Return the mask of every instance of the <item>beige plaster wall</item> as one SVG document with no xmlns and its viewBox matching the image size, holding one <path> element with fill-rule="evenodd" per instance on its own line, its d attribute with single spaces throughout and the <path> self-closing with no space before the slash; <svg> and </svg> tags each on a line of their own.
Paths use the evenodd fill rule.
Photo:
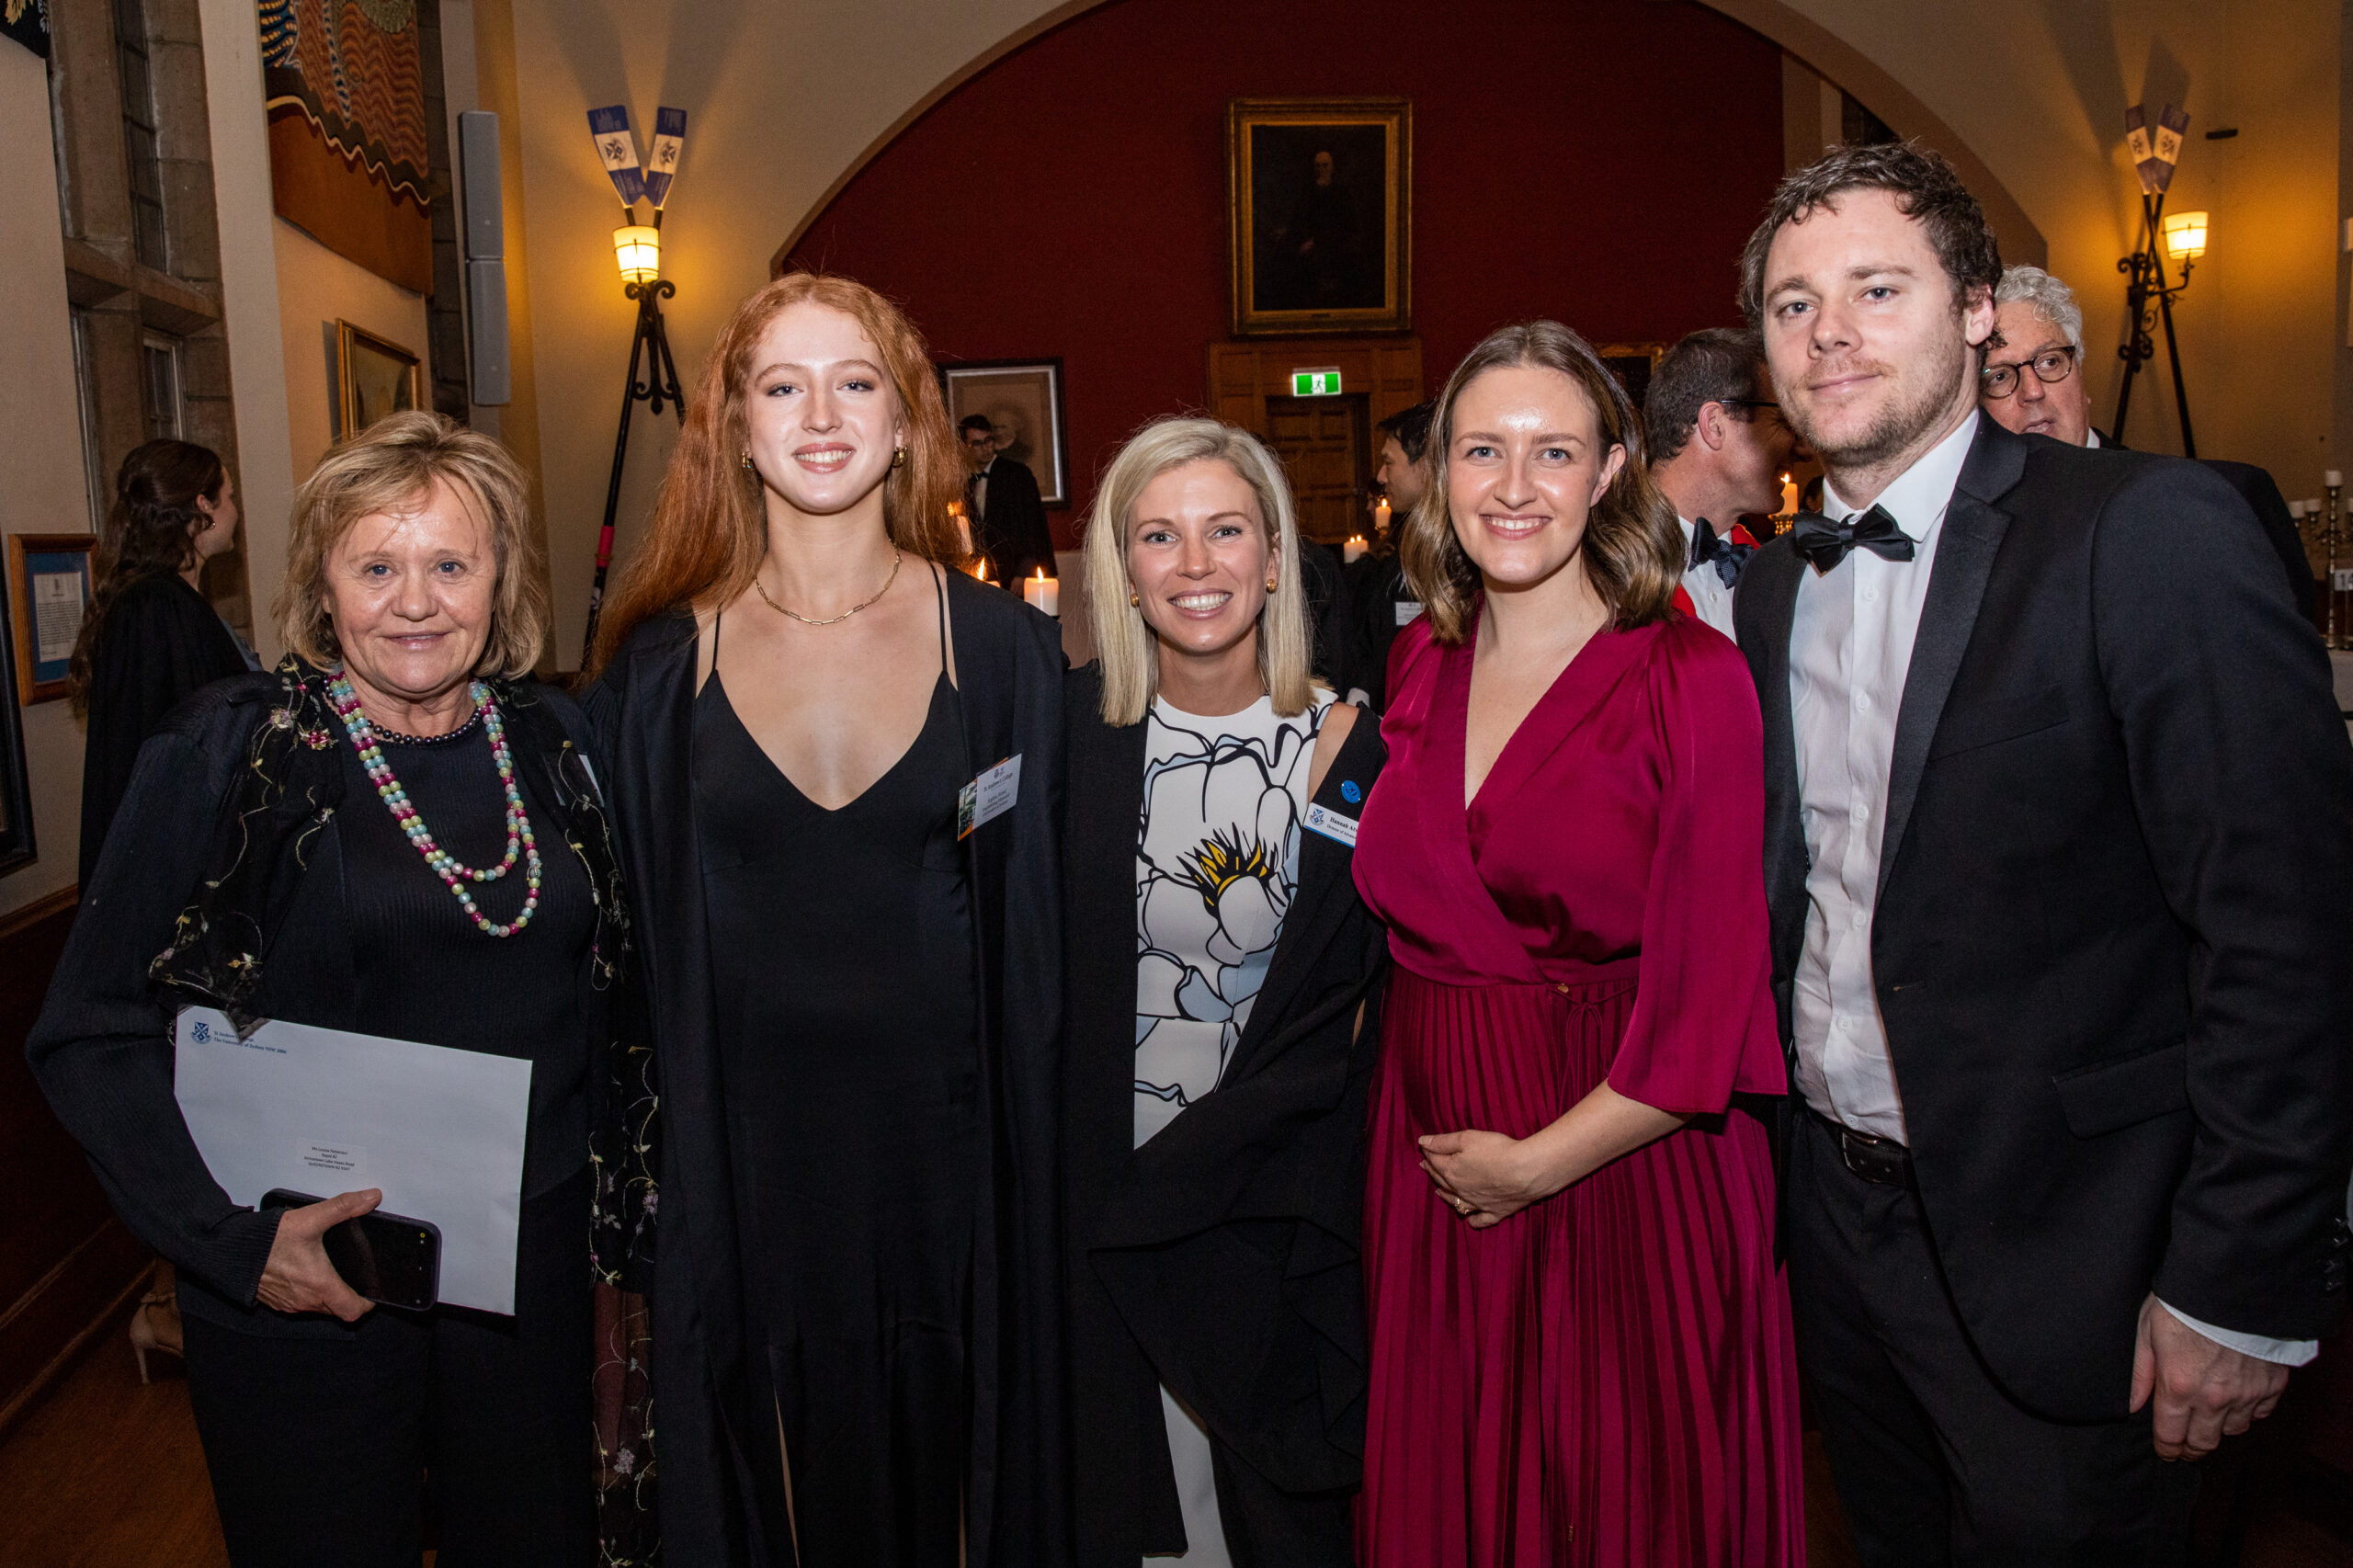
<svg viewBox="0 0 2353 1568">
<path fill-rule="evenodd" d="M 2212 211 L 2215 250 L 2200 268 L 2179 316 L 2200 451 L 2270 466 L 2290 495 L 2312 491 L 2328 458 L 2335 374 L 2339 12 L 2326 0 L 1716 0 L 1716 8 L 1760 29 L 1908 134 L 1934 132 L 2001 182 L 1998 222 L 2022 256 L 2047 245 L 2048 264 L 2084 293 L 2094 407 L 2103 424 L 2112 411 L 2122 309 L 2115 260 L 2130 244 L 2138 199 L 2121 142 L 2121 110 L 2133 100 L 2184 103 L 2193 121 L 2173 205 Z M 734 301 L 765 280 L 767 260 L 875 145 L 980 65 L 1077 8 L 1033 0 L 985 0 L 947 8 L 921 0 L 496 0 L 512 16 L 513 179 L 530 217 L 525 287 L 562 667 L 575 666 L 632 320 L 612 267 L 608 237 L 620 210 L 585 140 L 586 108 L 621 100 L 642 126 L 662 102 L 690 111 L 687 154 L 665 227 L 665 268 L 680 291 L 666 312 L 680 369 L 690 391 L 710 337 Z M 676 426 L 639 410 L 621 502 L 622 554 L 641 530 Z M 2133 445 L 2177 450 L 2169 383 L 2143 381 L 2127 436 Z M 2230 124 L 2236 140 L 2209 143 L 2202 132 Z"/>
<path fill-rule="evenodd" d="M 291 472 L 298 484 L 336 438 L 336 324 L 339 319 L 423 355 L 426 343 L 427 322 L 425 297 L 396 286 L 323 246 L 293 224 L 272 218 Z"/>
<path fill-rule="evenodd" d="M 89 519 L 75 381 L 54 161 L 41 153 L 51 146 L 50 102 L 43 62 L 12 42 L 0 40 L 0 145 L 36 153 L 0 161 L 0 210 L 10 216 L 0 227 L 0 289 L 15 306 L 6 373 L 0 379 L 0 528 L 9 533 L 82 532 Z M 38 858 L 0 880 L 0 916 L 73 883 L 76 879 L 83 733 L 63 699 L 22 710 Z"/>
</svg>

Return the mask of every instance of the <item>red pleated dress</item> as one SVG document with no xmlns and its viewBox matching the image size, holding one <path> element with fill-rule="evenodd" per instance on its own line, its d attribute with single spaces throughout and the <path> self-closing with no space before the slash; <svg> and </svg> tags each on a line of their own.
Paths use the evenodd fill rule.
<svg viewBox="0 0 2353 1568">
<path fill-rule="evenodd" d="M 1393 959 L 1370 1122 L 1364 1256 L 1371 1334 L 1369 1426 L 1358 1535 L 1362 1568 L 1769 1567 L 1804 1562 L 1802 1456 L 1789 1296 L 1772 1254 L 1773 1176 L 1765 1129 L 1733 1096 L 1786 1091 L 1771 1003 L 1763 884 L 1760 718 L 1748 669 L 1730 641 L 1675 613 L 1653 626 L 1594 636 L 1523 722 L 1465 809 L 1465 728 L 1472 653 L 1411 628 L 1392 655 L 1387 766 L 1361 816 L 1354 870 L 1366 901 L 1390 926 Z M 1469 1229 L 1418 1168 L 1417 1135 L 1480 1128 L 1524 1138 L 1556 1119 L 1606 1078 L 1620 1095 L 1695 1119 L 1681 1129 L 1485 1231 Z"/>
</svg>

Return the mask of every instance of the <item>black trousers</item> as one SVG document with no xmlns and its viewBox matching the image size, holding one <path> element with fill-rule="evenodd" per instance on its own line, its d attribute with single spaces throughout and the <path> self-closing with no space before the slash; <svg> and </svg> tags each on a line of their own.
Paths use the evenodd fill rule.
<svg viewBox="0 0 2353 1568">
<path fill-rule="evenodd" d="M 232 1563 L 244 1568 L 418 1568 L 426 1506 L 438 1523 L 438 1568 L 585 1568 L 597 1560 L 590 1379 L 593 1312 L 588 1260 L 589 1170 L 522 1206 L 513 1318 L 443 1306 L 421 1314 L 378 1307 L 337 1338 L 290 1338 L 244 1333 L 191 1314 L 183 1319 L 191 1398 Z"/>
<path fill-rule="evenodd" d="M 1993 1381 L 1976 1354 L 1948 1290 L 1915 1193 L 1866 1181 L 1847 1169 L 1830 1132 L 1801 1108 L 1793 1118 L 1785 1222 L 1797 1344 L 1824 1444 L 1861 1562 L 1872 1568 L 2045 1568 L 2101 1564 L 2150 1568 L 2185 1562 L 2198 1471 L 2156 1458 L 2149 1412 L 2114 1422 L 2075 1425 L 2049 1422 L 2020 1408 Z"/>
</svg>

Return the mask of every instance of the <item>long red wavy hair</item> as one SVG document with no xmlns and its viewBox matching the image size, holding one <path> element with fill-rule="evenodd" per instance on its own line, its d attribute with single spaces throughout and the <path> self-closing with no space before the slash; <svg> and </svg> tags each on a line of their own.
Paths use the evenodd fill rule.
<svg viewBox="0 0 2353 1568">
<path fill-rule="evenodd" d="M 742 301 L 715 341 L 661 487 L 649 537 L 625 568 L 603 614 L 585 678 L 595 678 L 640 623 L 675 608 L 728 602 L 748 589 L 768 547 L 760 480 L 744 469 L 740 455 L 749 444 L 745 411 L 754 355 L 769 323 L 790 305 L 812 301 L 855 317 L 876 347 L 905 415 L 907 461 L 889 473 L 883 491 L 884 526 L 896 547 L 927 560 L 955 563 L 963 550 L 949 507 L 962 495 L 964 470 L 924 335 L 897 306 L 873 290 L 848 278 L 794 272 L 767 285 Z"/>
</svg>

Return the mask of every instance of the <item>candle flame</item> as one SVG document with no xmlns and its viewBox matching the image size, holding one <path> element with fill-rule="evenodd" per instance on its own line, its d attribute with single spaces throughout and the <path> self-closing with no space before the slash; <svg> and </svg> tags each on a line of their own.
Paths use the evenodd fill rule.
<svg viewBox="0 0 2353 1568">
<path fill-rule="evenodd" d="M 1045 581 L 1041 564 L 1035 571 L 1033 581 L 1034 580 L 1041 583 Z"/>
</svg>

